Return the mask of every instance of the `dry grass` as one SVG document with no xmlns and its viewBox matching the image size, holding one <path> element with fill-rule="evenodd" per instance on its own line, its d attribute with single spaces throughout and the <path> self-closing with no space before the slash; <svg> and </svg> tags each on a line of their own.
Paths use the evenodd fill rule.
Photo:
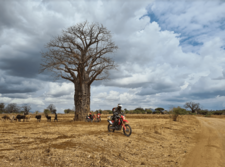
<svg viewBox="0 0 225 167">
<path fill-rule="evenodd" d="M 186 154 L 194 144 L 191 139 L 197 131 L 199 125 L 194 116 L 185 116 L 177 122 L 171 120 L 168 115 L 150 115 L 146 114 L 140 115 L 138 114 L 126 115 L 133 132 L 129 138 L 123 135 L 122 131 L 118 131 L 111 133 L 107 131 L 107 123 L 106 119 L 107 115 L 102 115 L 102 122 L 96 123 L 76 122 L 72 121 L 74 116 L 73 114 L 60 115 L 59 113 L 58 118 L 59 122 L 47 122 L 46 118 L 42 118 L 41 122 L 37 122 L 34 114 L 29 122 L 20 122 L 0 121 L 0 167 L 9 166 L 19 167 L 22 166 L 83 166 L 157 166 L 161 167 L 172 166 L 180 166 L 184 159 Z"/>
</svg>

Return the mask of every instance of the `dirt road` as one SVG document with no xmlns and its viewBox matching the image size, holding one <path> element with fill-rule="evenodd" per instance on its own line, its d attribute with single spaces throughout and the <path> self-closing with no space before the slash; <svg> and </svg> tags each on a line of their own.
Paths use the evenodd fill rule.
<svg viewBox="0 0 225 167">
<path fill-rule="evenodd" d="M 198 117 L 197 118 L 200 122 L 201 126 L 201 130 L 199 134 L 196 137 L 196 145 L 187 156 L 186 160 L 184 162 L 183 167 L 225 167 L 225 119 L 199 117 Z"/>
</svg>

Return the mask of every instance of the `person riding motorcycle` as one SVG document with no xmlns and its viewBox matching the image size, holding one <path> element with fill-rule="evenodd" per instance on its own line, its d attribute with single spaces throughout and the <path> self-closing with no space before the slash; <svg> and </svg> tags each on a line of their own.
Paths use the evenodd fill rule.
<svg viewBox="0 0 225 167">
<path fill-rule="evenodd" d="M 121 104 L 118 104 L 118 107 L 113 110 L 113 116 L 112 120 L 114 120 L 114 122 L 112 126 L 115 127 L 116 126 L 118 121 L 117 122 L 117 118 L 118 114 L 121 114 L 122 110 L 121 112 L 122 106 Z"/>
</svg>

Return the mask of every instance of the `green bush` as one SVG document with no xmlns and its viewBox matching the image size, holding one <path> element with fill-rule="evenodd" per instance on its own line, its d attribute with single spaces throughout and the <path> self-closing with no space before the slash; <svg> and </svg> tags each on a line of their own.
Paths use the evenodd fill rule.
<svg viewBox="0 0 225 167">
<path fill-rule="evenodd" d="M 147 114 L 152 114 L 152 111 L 150 109 L 148 112 L 147 110 Z"/>
<path fill-rule="evenodd" d="M 173 121 L 177 121 L 177 119 L 179 115 L 183 115 L 187 114 L 187 113 L 186 109 L 184 109 L 178 106 L 179 107 L 174 107 L 172 110 L 172 119 Z"/>
<path fill-rule="evenodd" d="M 51 111 L 47 109 L 44 109 L 43 113 L 44 111 L 44 114 L 51 114 Z"/>
<path fill-rule="evenodd" d="M 206 110 L 200 110 L 199 109 L 198 114 L 205 115 L 209 112 Z"/>
<path fill-rule="evenodd" d="M 215 111 L 214 110 L 213 115 L 222 115 L 224 111 Z"/>
<path fill-rule="evenodd" d="M 64 112 L 66 114 L 70 113 L 71 110 L 69 109 L 65 109 Z"/>
</svg>

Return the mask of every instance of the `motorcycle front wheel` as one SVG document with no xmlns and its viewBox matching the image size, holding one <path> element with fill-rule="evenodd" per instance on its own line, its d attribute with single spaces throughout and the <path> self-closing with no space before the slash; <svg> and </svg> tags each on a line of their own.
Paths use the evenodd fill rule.
<svg viewBox="0 0 225 167">
<path fill-rule="evenodd" d="M 128 137 L 131 135 L 132 131 L 132 130 L 130 126 L 131 125 L 126 124 L 126 126 L 125 124 L 126 130 L 123 128 L 124 135 Z"/>
<path fill-rule="evenodd" d="M 115 130 L 116 129 L 111 129 L 109 128 L 113 126 L 110 124 L 108 126 L 108 131 L 110 132 L 114 132 Z"/>
</svg>

